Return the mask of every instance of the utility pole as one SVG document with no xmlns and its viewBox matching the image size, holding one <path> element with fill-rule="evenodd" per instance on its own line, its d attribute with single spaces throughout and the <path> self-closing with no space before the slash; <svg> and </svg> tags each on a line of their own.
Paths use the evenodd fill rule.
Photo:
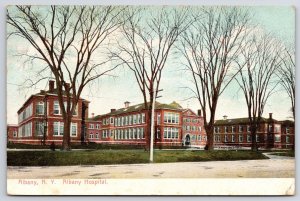
<svg viewBox="0 0 300 201">
<path fill-rule="evenodd" d="M 152 105 L 151 118 L 151 129 L 150 144 L 150 163 L 154 162 L 153 161 L 153 152 L 154 130 L 155 126 L 154 125 L 155 107 L 155 103 L 156 99 L 161 97 L 163 96 L 158 96 L 157 98 L 157 93 L 164 90 L 161 90 L 163 89 L 155 91 L 154 89 L 154 96 Z"/>
</svg>

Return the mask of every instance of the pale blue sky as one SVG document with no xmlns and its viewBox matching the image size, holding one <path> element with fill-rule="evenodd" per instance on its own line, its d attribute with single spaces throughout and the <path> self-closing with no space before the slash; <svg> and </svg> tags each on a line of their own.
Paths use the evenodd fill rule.
<svg viewBox="0 0 300 201">
<path fill-rule="evenodd" d="M 142 95 L 138 88 L 134 77 L 131 72 L 126 69 L 121 68 L 115 72 L 116 78 L 108 77 L 97 81 L 99 82 L 91 88 L 87 88 L 83 93 L 82 97 L 91 101 L 90 108 L 90 113 L 101 114 L 108 112 L 112 108 L 122 108 L 125 101 L 129 101 L 133 104 L 137 104 L 142 102 Z M 31 94 L 46 88 L 46 83 L 41 83 L 37 89 L 33 89 L 27 92 L 18 90 L 19 86 L 27 75 L 29 66 L 24 66 L 24 61 L 17 57 L 11 56 L 17 52 L 27 50 L 27 44 L 19 40 L 14 39 L 7 42 L 7 123 L 17 123 L 17 111 Z M 249 7 L 249 10 L 254 13 L 254 21 L 260 24 L 265 30 L 270 31 L 277 37 L 288 42 L 293 43 L 295 35 L 295 15 L 293 7 Z M 188 107 L 196 111 L 200 106 L 196 100 L 183 100 L 191 96 L 188 92 L 181 88 L 190 84 L 188 75 L 178 70 L 179 66 L 175 63 L 176 58 L 169 57 L 168 61 L 163 72 L 163 77 L 161 81 L 161 88 L 163 89 L 162 96 L 158 101 L 168 103 L 175 101 L 179 103 L 184 107 Z M 237 94 L 237 88 L 234 81 L 219 99 L 216 118 L 221 118 L 225 114 L 230 118 L 243 117 L 247 116 L 244 98 L 241 94 Z M 289 111 L 291 104 L 285 92 L 281 91 L 270 98 L 269 102 L 265 109 L 264 116 L 267 116 L 270 111 L 275 119 L 285 119 L 292 114 Z"/>
</svg>

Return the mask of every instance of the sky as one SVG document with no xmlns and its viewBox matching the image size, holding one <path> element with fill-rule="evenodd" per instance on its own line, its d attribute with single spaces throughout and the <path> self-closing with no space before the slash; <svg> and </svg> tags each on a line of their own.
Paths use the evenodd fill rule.
<svg viewBox="0 0 300 201">
<path fill-rule="evenodd" d="M 95 113 L 95 115 L 107 113 L 113 108 L 117 109 L 124 107 L 124 102 L 129 101 L 132 105 L 142 103 L 143 99 L 134 76 L 132 72 L 125 68 L 119 68 L 114 72 L 114 76 L 105 77 L 98 80 L 94 85 L 87 88 L 83 91 L 82 98 L 86 99 L 90 101 L 89 114 Z M 24 63 L 24 59 L 14 55 L 19 52 L 30 51 L 30 47 L 21 40 L 16 38 L 7 40 L 7 124 L 17 124 L 17 111 L 30 96 L 30 95 L 48 87 L 46 82 L 41 82 L 36 88 L 29 90 L 23 90 L 21 86 L 25 78 L 29 76 L 28 72 L 33 68 L 40 69 L 43 65 L 38 65 L 30 66 L 30 63 Z M 159 95 L 163 96 L 156 101 L 164 103 L 169 103 L 176 101 L 185 108 L 189 108 L 195 111 L 200 108 L 199 102 L 194 99 L 189 99 L 192 95 L 184 87 L 191 87 L 190 77 L 187 72 L 181 71 L 176 56 L 168 57 L 168 61 L 164 69 L 160 87 L 163 91 Z M 295 15 L 293 7 L 274 7 L 249 7 L 249 9 L 254 15 L 254 22 L 257 22 L 261 27 L 270 32 L 280 39 L 293 43 L 295 36 Z M 216 119 L 220 119 L 224 114 L 231 118 L 247 117 L 247 111 L 244 98 L 238 89 L 236 83 L 232 82 L 221 96 L 218 103 L 216 115 Z M 284 90 L 280 90 L 270 98 L 264 112 L 263 116 L 267 117 L 269 113 L 273 113 L 273 118 L 280 120 L 286 119 L 292 115 L 290 111 L 291 105 L 288 97 Z"/>
</svg>

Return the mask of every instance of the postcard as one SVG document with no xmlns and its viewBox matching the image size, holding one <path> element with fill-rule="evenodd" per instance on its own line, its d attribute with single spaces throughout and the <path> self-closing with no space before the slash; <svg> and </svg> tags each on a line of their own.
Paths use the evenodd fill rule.
<svg viewBox="0 0 300 201">
<path fill-rule="evenodd" d="M 295 9 L 291 6 L 198 6 L 184 5 L 150 6 L 102 5 L 11 5 L 6 7 L 7 65 L 7 195 L 295 195 Z"/>
</svg>

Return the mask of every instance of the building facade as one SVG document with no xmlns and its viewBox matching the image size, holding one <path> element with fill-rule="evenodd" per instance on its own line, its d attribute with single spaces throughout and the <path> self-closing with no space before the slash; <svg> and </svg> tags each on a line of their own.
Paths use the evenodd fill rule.
<svg viewBox="0 0 300 201">
<path fill-rule="evenodd" d="M 146 143 L 146 137 L 149 133 L 147 123 L 149 119 L 148 113 L 143 104 L 133 105 L 135 106 L 129 106 L 129 102 L 125 102 L 124 108 L 118 109 L 111 109 L 110 113 L 89 119 L 88 126 L 88 141 L 98 143 L 114 144 L 145 145 Z M 169 146 L 182 146 L 186 144 L 190 145 L 196 142 L 189 140 L 192 136 L 191 134 L 198 136 L 204 134 L 201 125 L 201 117 L 198 116 L 190 110 L 184 110 L 180 105 L 175 102 L 168 104 L 163 104 L 156 102 L 155 106 L 154 127 L 154 144 L 156 147 Z M 195 123 L 197 130 L 187 130 L 191 133 L 187 133 L 182 129 L 190 126 L 186 119 L 198 119 Z M 188 138 L 189 143 L 186 142 Z"/>
<path fill-rule="evenodd" d="M 44 141 L 46 145 L 53 142 L 56 144 L 61 144 L 62 142 L 64 126 L 63 120 L 58 100 L 57 91 L 54 87 L 54 81 L 49 81 L 49 91 L 41 91 L 41 92 L 30 96 L 20 109 L 19 108 L 18 115 L 18 133 L 16 138 L 9 139 L 10 142 L 14 143 L 37 144 L 43 144 Z M 76 108 L 73 115 L 71 126 L 71 143 L 79 143 L 84 139 L 85 133 L 85 120 L 88 116 L 88 106 L 89 102 L 83 99 L 80 99 Z"/>
<path fill-rule="evenodd" d="M 294 144 L 294 123 L 291 121 L 278 121 L 272 118 L 272 113 L 270 113 L 268 118 L 262 118 L 258 127 L 257 132 L 255 139 L 258 147 L 263 149 L 280 148 L 285 148 L 289 149 L 293 148 Z M 248 118 L 227 119 L 225 115 L 223 120 L 216 120 L 214 128 L 214 141 L 215 147 L 219 148 L 226 147 L 236 148 L 245 147 L 251 147 L 252 143 L 252 139 L 250 131 L 250 127 Z"/>
</svg>

